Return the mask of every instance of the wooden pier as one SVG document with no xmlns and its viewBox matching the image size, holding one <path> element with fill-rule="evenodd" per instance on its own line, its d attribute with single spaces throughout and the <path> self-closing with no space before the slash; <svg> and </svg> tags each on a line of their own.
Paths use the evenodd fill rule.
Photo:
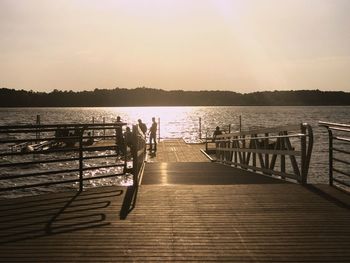
<svg viewBox="0 0 350 263">
<path fill-rule="evenodd" d="M 125 205 L 128 201 L 128 187 L 106 187 L 87 190 L 80 193 L 73 192 L 59 193 L 0 201 L 0 262 L 162 262 L 177 261 L 188 262 L 192 261 L 203 262 L 217 261 L 222 262 L 350 262 L 350 196 L 327 185 L 303 185 L 288 182 L 219 164 L 209 162 L 204 156 L 198 155 L 200 145 L 187 145 L 181 140 L 172 140 L 159 143 L 157 154 L 150 154 L 142 178 L 135 207 L 124 219 Z"/>
</svg>

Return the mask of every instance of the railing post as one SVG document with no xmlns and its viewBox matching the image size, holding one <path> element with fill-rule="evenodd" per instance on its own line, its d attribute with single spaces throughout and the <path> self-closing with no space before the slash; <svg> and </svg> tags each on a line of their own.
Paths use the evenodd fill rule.
<svg viewBox="0 0 350 263">
<path fill-rule="evenodd" d="M 103 128 L 104 126 L 103 133 L 104 138 L 105 136 L 105 117 L 103 117 Z M 102 139 L 105 140 L 105 138 Z"/>
<path fill-rule="evenodd" d="M 264 146 L 265 150 L 268 150 L 269 146 L 269 133 L 265 133 L 266 140 L 265 138 L 264 141 Z M 269 155 L 267 152 L 265 155 L 265 164 L 264 164 L 266 169 L 270 168 L 269 167 L 269 163 L 270 163 L 269 159 Z M 268 173 L 267 173 L 265 174 L 270 174 Z"/>
<path fill-rule="evenodd" d="M 306 151 L 306 128 L 304 124 L 301 124 L 301 134 L 303 134 L 301 138 L 301 182 L 302 184 L 306 184 L 307 182 L 307 168 Z"/>
<path fill-rule="evenodd" d="M 329 185 L 332 186 L 333 186 L 333 135 L 332 131 L 328 126 L 327 128 L 329 136 L 329 168 Z"/>
<path fill-rule="evenodd" d="M 160 141 L 160 117 L 158 117 L 158 144 Z"/>
<path fill-rule="evenodd" d="M 208 152 L 208 134 L 207 133 L 209 132 L 206 132 L 205 141 L 206 152 Z"/>
<path fill-rule="evenodd" d="M 41 124 L 40 115 L 36 115 L 36 125 L 40 125 Z M 40 140 L 40 132 L 36 132 L 36 139 L 39 140 Z"/>
<path fill-rule="evenodd" d="M 283 175 L 286 171 L 285 162 L 285 155 L 283 154 L 281 154 L 280 159 L 280 170 Z M 282 137 L 280 140 L 280 148 L 283 152 L 285 149 L 285 138 Z M 282 136 L 284 135 L 284 132 L 280 132 L 279 135 Z M 284 179 L 285 179 L 285 176 L 282 175 L 281 178 Z"/>
<path fill-rule="evenodd" d="M 133 186 L 136 187 L 138 186 L 138 145 L 139 147 L 138 137 L 137 133 L 138 125 L 133 125 L 132 130 L 132 143 L 133 147 L 132 148 L 133 166 L 132 170 L 133 178 Z"/>
<path fill-rule="evenodd" d="M 199 139 L 203 138 L 202 137 L 202 133 L 201 124 L 201 117 L 199 117 Z"/>
<path fill-rule="evenodd" d="M 241 115 L 239 115 L 239 130 L 241 133 L 242 129 L 242 122 Z"/>
<path fill-rule="evenodd" d="M 253 138 L 253 140 L 254 147 L 252 148 L 256 149 L 257 147 L 256 139 L 254 139 L 256 136 L 257 138 L 257 134 L 253 134 L 252 133 L 251 138 Z M 253 156 L 253 161 L 252 159 L 253 167 L 257 167 L 256 166 L 256 154 L 254 151 Z M 253 172 L 255 172 L 257 171 L 253 168 Z"/>
<path fill-rule="evenodd" d="M 126 140 L 124 137 L 122 148 L 123 146 L 122 151 L 123 154 L 124 152 L 124 165 L 123 169 L 124 167 L 124 172 L 123 172 L 124 174 L 127 170 L 127 145 Z"/>
<path fill-rule="evenodd" d="M 236 167 L 238 167 L 237 162 L 238 164 L 238 153 L 237 149 L 234 151 L 234 164 L 235 162 L 234 167 L 238 168 Z M 239 148 L 239 141 L 234 141 L 234 144 L 233 144 L 236 148 Z M 239 136 L 235 136 L 234 139 L 235 140 L 239 138 Z"/>
<path fill-rule="evenodd" d="M 242 143 L 242 149 L 244 149 L 245 151 L 246 147 L 246 136 L 244 135 L 240 137 L 243 138 Z M 245 164 L 246 164 L 246 152 L 242 152 L 242 163 Z M 246 169 L 245 167 L 244 169 Z"/>
<path fill-rule="evenodd" d="M 85 130 L 81 129 L 79 133 L 79 192 L 82 192 L 83 190 L 83 131 Z"/>
<path fill-rule="evenodd" d="M 95 122 L 95 118 L 93 116 L 92 118 L 92 124 L 96 123 Z M 94 131 L 95 131 L 93 128 L 92 133 L 92 137 L 94 137 Z M 94 129 L 94 126 L 93 127 Z"/>
</svg>

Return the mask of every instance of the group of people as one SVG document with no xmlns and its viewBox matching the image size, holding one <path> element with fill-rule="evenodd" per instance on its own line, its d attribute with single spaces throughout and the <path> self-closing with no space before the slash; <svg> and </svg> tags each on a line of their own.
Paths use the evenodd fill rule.
<svg viewBox="0 0 350 263">
<path fill-rule="evenodd" d="M 127 126 L 125 131 L 123 134 L 123 125 L 126 125 L 126 123 L 123 123 L 120 116 L 117 116 L 116 124 L 120 124 L 116 126 L 116 151 L 117 155 L 125 155 L 128 146 L 131 150 L 133 146 L 133 142 L 132 133 L 130 127 Z M 148 134 L 147 131 L 147 127 L 145 123 L 143 123 L 141 119 L 138 119 L 138 125 L 140 129 L 145 136 L 149 135 L 149 150 L 152 151 L 152 150 L 157 151 L 157 143 L 156 139 L 157 135 L 157 122 L 155 121 L 155 117 L 152 118 L 152 123 L 151 127 L 148 131 Z"/>
<path fill-rule="evenodd" d="M 124 134 L 122 127 L 127 123 L 123 123 L 120 116 L 117 116 L 117 122 L 116 133 L 116 153 L 119 155 L 125 155 L 128 146 L 131 150 L 133 146 L 133 142 L 132 133 L 130 127 L 126 127 Z M 140 129 L 145 136 L 149 135 L 149 151 L 157 151 L 157 124 L 155 117 L 152 117 L 152 125 L 148 131 L 146 124 L 142 122 L 142 120 L 138 118 L 138 125 Z M 223 134 L 223 132 L 218 125 L 213 134 L 213 141 L 215 141 L 217 136 Z"/>
<path fill-rule="evenodd" d="M 155 117 L 152 117 L 152 123 L 151 128 L 150 128 L 148 133 L 149 135 L 149 150 L 152 151 L 152 144 L 154 144 L 154 151 L 157 151 L 157 143 L 156 139 L 157 135 L 157 122 L 155 121 Z M 147 127 L 145 123 L 143 123 L 141 119 L 138 119 L 138 124 L 141 130 L 146 137 L 147 130 Z"/>
</svg>

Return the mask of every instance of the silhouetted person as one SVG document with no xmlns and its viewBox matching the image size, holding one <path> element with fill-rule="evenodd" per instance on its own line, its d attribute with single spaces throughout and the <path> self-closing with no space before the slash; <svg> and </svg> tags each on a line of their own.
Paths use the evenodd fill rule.
<svg viewBox="0 0 350 263">
<path fill-rule="evenodd" d="M 91 132 L 88 132 L 88 137 L 89 137 L 85 143 L 85 145 L 87 145 L 88 146 L 93 144 L 94 143 L 94 139 L 91 135 Z"/>
<path fill-rule="evenodd" d="M 117 116 L 117 119 L 116 124 L 117 124 L 115 132 L 116 132 L 116 154 L 119 155 L 123 155 L 125 152 L 125 143 L 123 135 L 122 127 L 123 123 L 121 121 L 121 117 L 119 116 Z"/>
<path fill-rule="evenodd" d="M 57 128 L 55 132 L 55 133 L 54 137 L 55 135 L 56 141 L 54 143 L 57 145 L 61 143 L 61 142 L 65 142 L 65 140 L 63 139 L 60 138 L 62 137 L 67 137 L 69 132 L 68 130 L 68 133 L 64 133 L 67 131 L 64 127 L 62 129 L 61 126 L 57 126 Z"/>
<path fill-rule="evenodd" d="M 124 133 L 124 137 L 126 145 L 126 146 L 130 148 L 131 151 L 133 146 L 132 133 L 130 127 L 126 127 L 126 131 Z"/>
<path fill-rule="evenodd" d="M 152 151 L 152 139 L 154 143 L 154 151 L 157 151 L 157 144 L 156 140 L 157 130 L 157 124 L 155 120 L 155 117 L 153 117 L 152 120 L 152 125 L 149 132 L 150 134 L 149 142 L 150 146 L 149 145 L 149 150 Z"/>
<path fill-rule="evenodd" d="M 221 127 L 217 126 L 213 134 L 213 141 L 215 141 L 217 136 L 220 135 L 224 134 L 223 133 L 220 129 L 220 128 Z"/>
<path fill-rule="evenodd" d="M 62 133 L 61 132 L 62 137 L 66 137 L 71 136 L 70 134 L 70 130 L 66 128 L 63 128 Z"/>
<path fill-rule="evenodd" d="M 61 126 L 57 126 L 57 129 L 55 131 L 55 136 L 54 134 L 55 138 L 63 137 L 62 136 L 62 131 Z"/>
<path fill-rule="evenodd" d="M 138 119 L 138 123 L 140 124 L 138 124 L 140 128 L 144 135 L 146 135 L 147 129 L 147 127 L 145 123 L 143 123 L 141 119 Z"/>
<path fill-rule="evenodd" d="M 65 142 L 67 147 L 74 147 L 76 142 L 76 140 L 74 139 L 66 139 Z M 68 132 L 68 137 L 73 137 L 75 136 L 74 132 L 70 131 L 68 131 L 69 133 Z"/>
</svg>

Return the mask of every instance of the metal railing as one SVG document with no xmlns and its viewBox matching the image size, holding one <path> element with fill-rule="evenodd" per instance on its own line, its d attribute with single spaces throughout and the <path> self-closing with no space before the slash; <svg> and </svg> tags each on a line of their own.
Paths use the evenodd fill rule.
<svg viewBox="0 0 350 263">
<path fill-rule="evenodd" d="M 236 132 L 217 136 L 215 142 L 216 161 L 222 163 L 232 165 L 239 168 L 252 170 L 252 171 L 274 176 L 284 179 L 288 178 L 299 182 L 303 184 L 307 183 L 307 177 L 313 145 L 313 134 L 311 126 L 305 123 L 298 125 L 291 125 L 287 126 L 246 131 Z"/>
<path fill-rule="evenodd" d="M 134 186 L 138 186 L 140 182 L 141 174 L 143 170 L 144 166 L 144 161 L 146 157 L 146 139 L 145 135 L 140 129 L 138 125 L 133 125 L 133 130 L 132 128 L 133 136 L 133 146 L 131 150 L 132 150 L 133 162 L 133 168 L 132 172 L 133 176 L 133 180 Z"/>
<path fill-rule="evenodd" d="M 132 150 L 130 155 L 126 150 L 124 155 L 116 154 L 116 137 L 115 132 L 116 128 L 124 125 L 127 123 L 94 123 L 90 124 L 74 124 L 24 125 L 0 126 L 0 191 L 8 191 L 34 187 L 42 187 L 54 185 L 79 183 L 79 191 L 83 190 L 84 182 L 88 180 L 95 180 L 123 176 L 131 170 L 126 165 L 132 161 L 137 163 L 139 168 L 139 163 L 143 162 L 144 155 L 140 154 L 134 156 Z M 140 144 L 138 137 L 132 143 Z M 140 172 L 137 168 L 133 167 L 132 172 Z M 139 181 L 134 179 L 133 185 Z"/>
<path fill-rule="evenodd" d="M 215 129 L 207 129 L 205 135 L 204 141 L 205 145 L 205 149 L 206 153 L 211 154 L 215 153 L 216 151 L 216 143 L 214 138 L 213 131 Z M 239 127 L 239 130 L 233 131 L 231 131 L 231 124 L 227 124 L 229 125 L 223 125 L 221 129 L 219 130 L 224 134 L 228 134 L 235 133 L 239 131 L 241 131 L 241 127 Z"/>
<path fill-rule="evenodd" d="M 348 191 L 350 190 L 350 163 L 349 159 L 350 151 L 350 125 L 337 123 L 325 122 L 320 121 L 318 125 L 327 129 L 329 137 L 329 150 L 328 148 L 329 156 L 329 184 L 332 185 L 339 186 L 344 189 Z"/>
</svg>

